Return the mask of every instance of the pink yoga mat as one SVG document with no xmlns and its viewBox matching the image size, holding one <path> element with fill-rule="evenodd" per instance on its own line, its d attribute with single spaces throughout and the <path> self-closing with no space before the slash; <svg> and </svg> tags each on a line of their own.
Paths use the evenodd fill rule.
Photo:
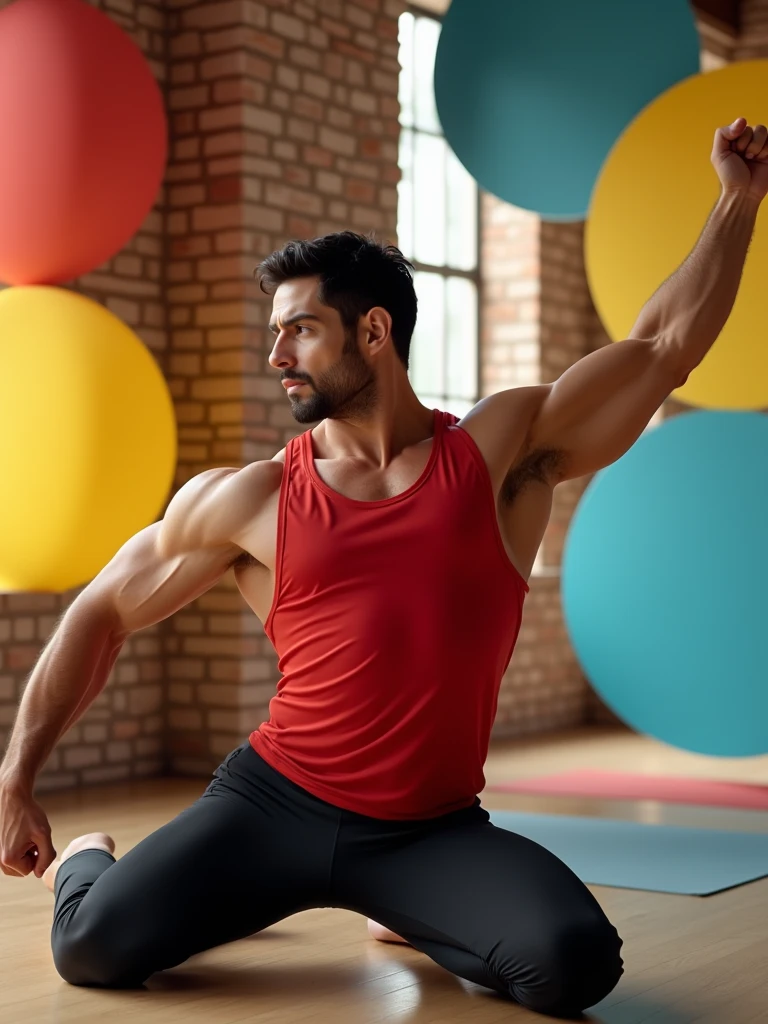
<svg viewBox="0 0 768 1024">
<path fill-rule="evenodd" d="M 535 794 L 582 796 L 622 800 L 655 800 L 663 802 L 758 810 L 768 810 L 768 786 L 678 777 L 622 773 L 588 769 L 583 769 L 488 786 L 487 791 Z"/>
</svg>

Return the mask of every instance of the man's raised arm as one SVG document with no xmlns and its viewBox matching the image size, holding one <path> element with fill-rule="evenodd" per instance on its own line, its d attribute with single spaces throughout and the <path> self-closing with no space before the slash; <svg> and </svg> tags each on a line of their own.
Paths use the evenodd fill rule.
<svg viewBox="0 0 768 1024">
<path fill-rule="evenodd" d="M 634 444 L 660 405 L 697 367 L 717 339 L 734 306 L 759 207 L 768 190 L 768 130 L 763 124 L 751 129 L 742 118 L 716 131 L 711 156 L 721 184 L 721 194 L 690 256 L 644 305 L 628 340 L 602 348 L 573 364 L 555 383 L 533 388 L 498 393 L 483 402 L 486 432 L 499 438 L 509 429 L 509 452 L 495 444 L 502 458 L 508 456 L 510 469 L 522 451 L 551 450 L 558 453 L 558 480 L 589 474 L 617 460 Z M 523 446 L 520 435 L 520 408 L 524 408 L 529 425 Z"/>
</svg>

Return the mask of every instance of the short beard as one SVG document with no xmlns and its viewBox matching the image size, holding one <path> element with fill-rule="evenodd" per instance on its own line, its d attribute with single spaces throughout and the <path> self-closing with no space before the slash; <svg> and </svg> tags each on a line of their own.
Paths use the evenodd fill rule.
<svg viewBox="0 0 768 1024">
<path fill-rule="evenodd" d="M 341 357 L 337 363 L 318 377 L 317 383 L 312 382 L 313 392 L 305 399 L 291 400 L 291 412 L 297 423 L 306 424 L 318 422 L 323 419 L 364 418 L 370 413 L 376 403 L 378 392 L 375 375 L 365 361 L 358 348 L 355 330 L 345 329 L 345 341 Z"/>
</svg>

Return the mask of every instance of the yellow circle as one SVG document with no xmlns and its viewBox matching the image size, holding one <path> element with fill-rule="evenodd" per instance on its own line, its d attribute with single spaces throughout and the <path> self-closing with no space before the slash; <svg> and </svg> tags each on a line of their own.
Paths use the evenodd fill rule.
<svg viewBox="0 0 768 1024">
<path fill-rule="evenodd" d="M 720 182 L 709 159 L 715 130 L 743 115 L 751 125 L 768 122 L 768 60 L 739 63 L 690 78 L 673 87 L 644 109 L 623 133 L 606 160 L 593 193 L 585 234 L 585 258 L 589 284 L 599 316 L 613 341 L 628 337 L 643 305 L 691 252 L 720 194 Z M 768 278 L 768 222 L 765 208 L 761 208 L 735 306 L 716 344 L 675 397 L 697 407 L 735 409 L 763 409 L 768 407 L 768 344 L 764 329 L 766 282 Z"/>
<path fill-rule="evenodd" d="M 174 411 L 167 384 L 150 352 L 131 330 L 100 304 L 58 287 L 15 287 L 0 292 L 0 477 L 3 483 L 3 499 L 0 503 L 0 591 L 64 591 L 93 579 L 131 535 L 153 522 L 162 509 L 172 483 L 176 459 L 176 431 Z"/>
</svg>

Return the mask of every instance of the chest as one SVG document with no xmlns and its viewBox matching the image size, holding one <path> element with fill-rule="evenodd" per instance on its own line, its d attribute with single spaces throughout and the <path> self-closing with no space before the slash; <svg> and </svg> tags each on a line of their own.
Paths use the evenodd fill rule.
<svg viewBox="0 0 768 1024">
<path fill-rule="evenodd" d="M 449 581 L 466 580 L 476 573 L 479 547 L 477 510 L 467 501 L 437 500 L 436 488 L 426 485 L 402 498 L 382 504 L 367 502 L 351 507 L 340 507 L 313 490 L 307 494 L 302 517 L 288 518 L 285 544 L 282 550 L 283 568 L 299 587 L 314 590 L 316 585 L 343 578 L 351 581 L 403 579 L 413 581 L 414 573 L 440 590 Z"/>
<path fill-rule="evenodd" d="M 312 472 L 332 491 L 344 497 L 360 502 L 375 502 L 391 499 L 410 489 L 424 473 L 430 457 L 431 441 L 413 446 L 400 454 L 384 468 L 371 467 L 369 463 L 354 458 L 332 459 L 313 458 Z"/>
</svg>

